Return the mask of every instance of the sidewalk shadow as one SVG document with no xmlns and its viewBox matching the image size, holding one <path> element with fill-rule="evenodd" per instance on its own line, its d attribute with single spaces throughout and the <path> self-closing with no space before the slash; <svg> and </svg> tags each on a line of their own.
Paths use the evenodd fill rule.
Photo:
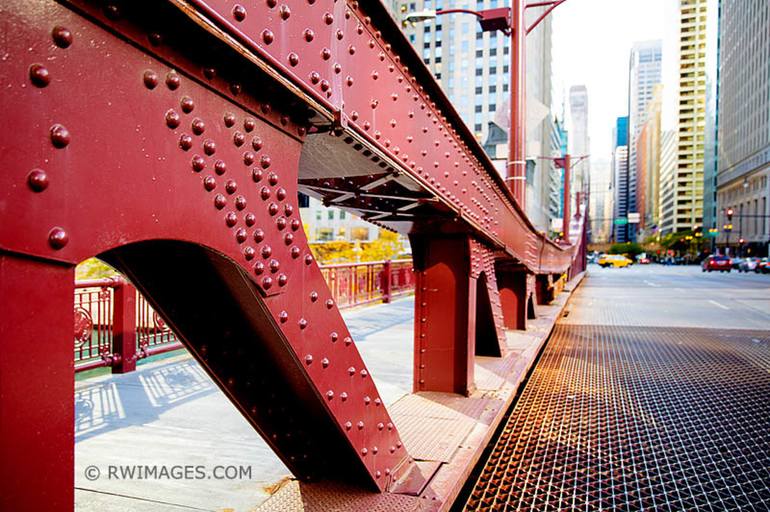
<svg viewBox="0 0 770 512">
<path fill-rule="evenodd" d="M 118 429 L 136 425 L 141 425 L 157 420 L 162 413 L 181 404 L 216 392 L 217 388 L 201 367 L 193 359 L 188 359 L 140 369 L 134 372 L 120 375 L 115 375 L 92 382 L 80 382 L 75 390 L 75 441 L 77 442 Z"/>
</svg>

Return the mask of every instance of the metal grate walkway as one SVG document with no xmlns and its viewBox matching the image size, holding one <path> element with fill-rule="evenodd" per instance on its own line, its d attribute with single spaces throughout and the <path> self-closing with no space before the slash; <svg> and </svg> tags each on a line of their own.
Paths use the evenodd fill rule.
<svg viewBox="0 0 770 512">
<path fill-rule="evenodd" d="M 759 331 L 559 324 L 493 449 L 464 507 L 468 510 L 770 510 L 770 331 Z"/>
</svg>

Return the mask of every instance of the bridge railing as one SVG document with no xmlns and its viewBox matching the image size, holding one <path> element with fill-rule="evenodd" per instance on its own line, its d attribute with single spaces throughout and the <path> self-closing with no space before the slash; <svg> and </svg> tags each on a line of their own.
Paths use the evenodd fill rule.
<svg viewBox="0 0 770 512">
<path fill-rule="evenodd" d="M 120 276 L 79 281 L 75 282 L 74 306 L 74 353 L 75 371 L 80 372 L 100 367 L 114 367 L 121 366 L 131 371 L 136 361 L 149 356 L 176 350 L 182 347 L 174 332 L 136 289 Z M 382 301 L 386 303 L 396 297 L 410 293 L 414 290 L 414 277 L 411 260 L 389 260 L 369 262 L 321 266 L 321 270 L 339 307 L 344 308 Z M 117 339 L 126 337 L 135 338 L 135 343 L 117 343 Z"/>
</svg>

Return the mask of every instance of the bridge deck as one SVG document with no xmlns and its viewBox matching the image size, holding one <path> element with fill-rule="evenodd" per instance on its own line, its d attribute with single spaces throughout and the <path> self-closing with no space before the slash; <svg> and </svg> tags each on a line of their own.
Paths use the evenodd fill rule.
<svg viewBox="0 0 770 512">
<path fill-rule="evenodd" d="M 465 510 L 767 510 L 770 505 L 770 401 L 770 290 L 766 276 L 703 275 L 695 268 L 654 269 L 594 272 L 573 299 L 572 313 L 560 320 L 534 372 L 477 479 Z"/>
</svg>

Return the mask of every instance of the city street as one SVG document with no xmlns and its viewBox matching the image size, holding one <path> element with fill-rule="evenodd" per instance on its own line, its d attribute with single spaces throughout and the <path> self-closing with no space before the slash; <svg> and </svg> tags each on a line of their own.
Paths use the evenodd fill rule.
<svg viewBox="0 0 770 512">
<path fill-rule="evenodd" d="M 587 278 L 571 299 L 527 385 L 486 462 L 467 503 L 466 509 L 677 510 L 767 510 L 770 505 L 770 446 L 767 435 L 770 424 L 770 275 L 703 274 L 699 267 L 636 266 L 626 269 L 604 269 L 591 265 Z"/>
</svg>

